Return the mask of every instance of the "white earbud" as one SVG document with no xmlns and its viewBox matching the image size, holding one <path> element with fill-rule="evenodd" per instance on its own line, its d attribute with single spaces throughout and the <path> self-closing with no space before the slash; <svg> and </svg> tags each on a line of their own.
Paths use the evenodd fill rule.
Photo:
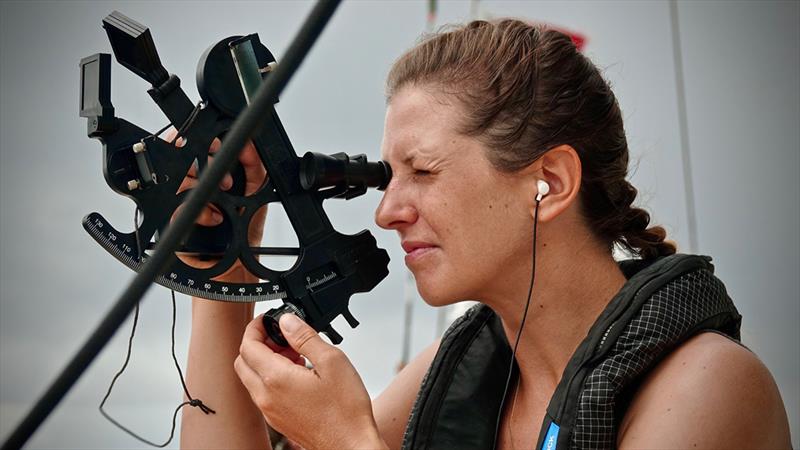
<svg viewBox="0 0 800 450">
<path fill-rule="evenodd" d="M 544 196 L 546 196 L 549 192 L 550 187 L 548 183 L 546 181 L 542 180 L 538 180 L 537 182 L 537 186 L 538 192 L 536 197 L 536 201 L 538 202 L 542 200 Z"/>
</svg>

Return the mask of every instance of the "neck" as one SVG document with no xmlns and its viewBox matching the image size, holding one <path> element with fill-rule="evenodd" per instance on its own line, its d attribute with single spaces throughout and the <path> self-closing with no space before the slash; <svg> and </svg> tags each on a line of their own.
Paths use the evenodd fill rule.
<svg viewBox="0 0 800 450">
<path fill-rule="evenodd" d="M 516 357 L 520 371 L 519 386 L 522 390 L 531 379 L 555 388 L 570 358 L 602 311 L 626 281 L 610 253 L 586 233 L 585 239 L 575 239 L 574 233 L 569 236 L 556 236 L 540 228 L 537 246 L 535 281 L 529 307 L 517 350 Z M 504 287 L 497 290 L 496 296 L 484 300 L 501 317 L 509 343 L 513 348 L 522 320 L 530 284 L 531 260 L 528 252 L 528 262 L 518 264 L 521 269 L 500 284 Z"/>
</svg>

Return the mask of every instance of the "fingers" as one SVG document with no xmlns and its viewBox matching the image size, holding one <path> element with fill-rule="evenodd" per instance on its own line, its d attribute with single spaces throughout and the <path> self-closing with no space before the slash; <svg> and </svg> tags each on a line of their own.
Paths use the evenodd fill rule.
<svg viewBox="0 0 800 450">
<path fill-rule="evenodd" d="M 249 140 L 239 156 L 239 160 L 244 169 L 246 178 L 245 189 L 245 195 L 250 195 L 258 191 L 264 183 L 267 176 L 265 168 L 252 141 Z"/>
<path fill-rule="evenodd" d="M 218 208 L 212 204 L 208 204 L 201 212 L 196 221 L 198 225 L 209 227 L 217 226 L 223 222 L 224 217 Z M 178 193 L 194 188 L 197 184 L 198 172 L 198 166 L 196 160 L 190 167 L 186 176 L 179 187 Z M 212 142 L 209 148 L 208 164 L 212 164 L 214 160 L 214 153 L 220 148 L 220 140 L 215 138 Z M 219 184 L 220 189 L 227 190 L 233 186 L 233 177 L 227 172 Z M 175 129 L 170 129 L 166 135 L 174 137 Z M 175 144 L 179 146 L 183 138 L 178 138 Z"/>
<path fill-rule="evenodd" d="M 209 147 L 209 153 L 216 153 L 221 147 L 221 140 L 218 138 L 214 138 L 211 143 Z"/>
<path fill-rule="evenodd" d="M 263 327 L 261 314 L 249 323 L 245 330 L 240 348 L 240 355 L 248 365 L 263 377 L 283 371 L 296 369 L 305 370 L 305 361 L 299 353 L 292 349 L 278 346 L 269 339 Z"/>
<path fill-rule="evenodd" d="M 214 205 L 209 204 L 202 210 L 196 221 L 196 223 L 203 226 L 210 227 L 218 225 L 222 223 L 224 219 L 223 216 L 219 211 Z"/>
<path fill-rule="evenodd" d="M 255 405 L 264 412 L 269 411 L 271 404 L 270 388 L 271 381 L 275 377 L 263 377 L 247 363 L 245 359 L 240 355 L 234 360 L 234 369 L 237 375 L 248 392 Z M 269 421 L 269 417 L 265 415 L 265 419 Z M 275 427 L 270 422 L 270 426 Z"/>
<path fill-rule="evenodd" d="M 224 218 L 219 209 L 215 205 L 208 203 L 201 212 L 196 221 L 196 223 L 202 226 L 210 227 L 218 225 L 223 222 Z M 186 177 L 179 186 L 178 193 L 180 193 L 186 190 L 194 188 L 198 180 L 190 177 Z M 179 213 L 180 208 L 176 210 L 176 214 Z"/>
<path fill-rule="evenodd" d="M 266 178 L 266 171 L 252 140 L 248 140 L 244 148 L 240 153 L 239 160 L 245 170 L 245 195 L 250 195 L 258 191 L 263 184 Z M 214 154 L 220 150 L 222 144 L 220 138 L 214 138 L 209 146 L 209 152 L 208 163 L 211 164 L 214 158 Z M 220 184 L 221 190 L 229 190 L 233 185 L 233 179 L 230 173 L 226 173 Z M 190 168 L 187 174 L 188 178 L 198 179 L 198 169 L 196 161 Z M 175 138 L 177 132 L 173 127 L 168 130 L 165 135 L 166 140 L 170 141 Z M 175 142 L 175 145 L 180 148 L 186 143 L 183 137 L 178 137 Z"/>
<path fill-rule="evenodd" d="M 230 189 L 233 185 L 233 179 L 230 173 L 226 173 L 221 181 L 220 180 L 219 187 L 224 191 Z M 187 173 L 187 178 L 194 180 L 198 179 L 198 166 L 196 160 L 190 167 Z M 214 155 L 210 153 L 208 157 L 208 165 L 212 164 L 214 161 Z"/>
<path fill-rule="evenodd" d="M 260 316 L 247 325 L 239 354 L 234 363 L 236 373 L 270 426 L 302 444 L 305 448 L 378 448 L 378 445 L 363 445 L 377 436 L 369 396 L 360 377 L 341 351 L 323 342 L 312 328 L 290 313 L 281 317 L 279 324 L 285 336 L 294 349 L 311 357 L 316 366 L 311 370 L 294 365 L 274 351 L 274 345 L 270 345 Z"/>
<path fill-rule="evenodd" d="M 339 349 L 323 341 L 316 331 L 298 317 L 292 314 L 284 314 L 278 321 L 284 337 L 292 348 L 309 359 L 316 369 L 320 369 L 324 370 L 324 367 L 337 360 L 337 358 L 343 355 Z"/>
<path fill-rule="evenodd" d="M 211 204 L 207 204 L 203 209 L 198 217 L 195 222 L 199 225 L 207 227 L 211 227 L 216 226 L 220 224 L 224 221 L 224 217 L 217 207 Z M 173 216 L 173 220 L 180 213 L 180 209 Z"/>
<path fill-rule="evenodd" d="M 235 371 L 245 387 L 248 391 L 254 403 L 259 406 L 265 405 L 267 402 L 267 393 L 260 376 L 246 363 L 241 355 L 234 360 L 234 367 Z"/>
<path fill-rule="evenodd" d="M 274 342 L 271 338 L 267 338 L 265 344 L 275 353 L 280 355 L 301 366 L 305 366 L 305 358 L 296 351 L 290 347 L 285 347 L 278 344 Z"/>
<path fill-rule="evenodd" d="M 240 154 L 239 159 L 244 169 L 245 175 L 245 195 L 250 195 L 258 191 L 266 180 L 266 170 L 254 145 L 253 141 L 249 140 Z M 217 226 L 224 221 L 224 217 L 215 205 L 207 204 L 195 223 L 209 227 Z M 256 236 L 249 240 L 256 243 L 260 241 L 263 230 L 263 219 L 266 213 L 266 206 L 256 213 L 256 220 L 251 221 L 251 226 L 248 230 L 248 238 L 252 235 Z M 196 186 L 200 169 L 196 160 L 190 167 L 178 190 L 179 194 Z M 222 143 L 219 138 L 214 138 L 209 146 L 207 165 L 214 164 L 215 154 L 221 147 Z M 220 190 L 227 191 L 233 187 L 234 181 L 231 173 L 226 173 L 219 184 Z M 167 141 L 173 140 L 178 132 L 173 127 L 166 132 L 165 137 Z M 175 145 L 180 148 L 186 143 L 182 136 L 175 139 Z M 298 358 L 289 358 L 296 361 Z"/>
<path fill-rule="evenodd" d="M 253 319 L 246 327 L 245 331 L 243 335 L 243 341 L 247 341 L 250 340 L 263 343 L 267 340 L 268 336 L 266 331 L 263 325 L 263 314 Z"/>
</svg>

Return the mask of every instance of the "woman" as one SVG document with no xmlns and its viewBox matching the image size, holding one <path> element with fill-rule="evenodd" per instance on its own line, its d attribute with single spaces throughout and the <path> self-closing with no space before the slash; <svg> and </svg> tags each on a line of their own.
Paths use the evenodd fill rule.
<svg viewBox="0 0 800 450">
<path fill-rule="evenodd" d="M 753 354 L 736 342 L 740 318 L 705 258 L 677 256 L 662 227 L 649 227 L 649 214 L 632 206 L 637 191 L 626 181 L 628 154 L 620 109 L 610 89 L 597 70 L 563 34 L 510 19 L 493 23 L 478 21 L 429 38 L 402 56 L 393 67 L 387 83 L 387 110 L 382 153 L 395 172 L 375 216 L 379 226 L 397 231 L 421 296 L 431 305 L 441 306 L 472 298 L 481 303 L 406 367 L 377 399 L 371 401 L 357 373 L 340 350 L 323 342 L 309 327 L 291 315 L 279 322 L 292 349 L 280 349 L 268 341 L 259 319 L 252 320 L 252 307 L 195 300 L 187 383 L 220 413 L 209 417 L 196 410 L 183 413 L 182 445 L 186 447 L 265 448 L 269 445 L 262 415 L 270 425 L 306 448 L 566 448 L 789 448 L 788 424 L 780 396 L 769 372 Z M 616 245 L 637 257 L 635 261 L 617 265 L 611 253 Z M 315 368 L 305 369 L 302 354 Z M 246 275 L 231 273 L 231 281 Z"/>
</svg>

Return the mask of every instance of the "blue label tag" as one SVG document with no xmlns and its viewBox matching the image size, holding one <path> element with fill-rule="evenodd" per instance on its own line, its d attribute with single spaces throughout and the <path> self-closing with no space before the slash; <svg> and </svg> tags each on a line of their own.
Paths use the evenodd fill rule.
<svg viewBox="0 0 800 450">
<path fill-rule="evenodd" d="M 556 450 L 557 446 L 557 440 L 559 432 L 559 427 L 555 422 L 551 422 L 546 435 L 543 443 L 542 450 Z"/>
</svg>

